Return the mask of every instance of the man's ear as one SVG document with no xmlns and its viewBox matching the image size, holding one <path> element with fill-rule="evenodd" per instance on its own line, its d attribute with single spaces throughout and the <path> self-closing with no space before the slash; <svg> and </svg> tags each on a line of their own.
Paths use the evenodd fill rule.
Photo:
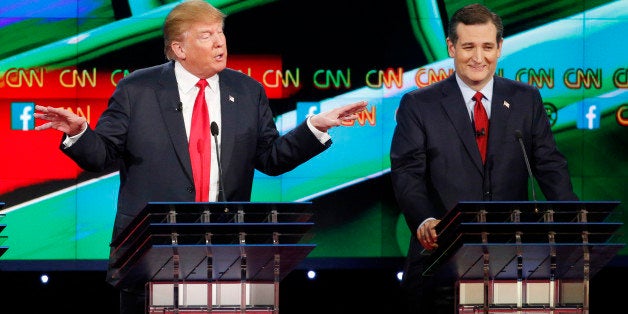
<svg viewBox="0 0 628 314">
<path fill-rule="evenodd" d="M 446 40 L 448 53 L 449 57 L 453 58 L 454 57 L 455 49 L 454 43 L 448 38 Z"/>
<path fill-rule="evenodd" d="M 170 44 L 172 50 L 175 54 L 177 57 L 177 59 L 185 59 L 186 55 L 184 46 L 179 42 L 178 41 L 174 41 Z"/>
<path fill-rule="evenodd" d="M 498 52 L 497 56 L 498 58 L 501 57 L 501 53 L 503 45 L 503 39 L 501 39 L 498 43 Z"/>
</svg>

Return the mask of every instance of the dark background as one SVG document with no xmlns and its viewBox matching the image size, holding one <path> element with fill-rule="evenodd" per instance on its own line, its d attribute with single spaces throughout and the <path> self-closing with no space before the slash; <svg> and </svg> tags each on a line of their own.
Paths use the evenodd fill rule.
<svg viewBox="0 0 628 314">
<path fill-rule="evenodd" d="M 370 268 L 344 268 L 320 270 L 315 280 L 307 279 L 306 269 L 298 269 L 288 274 L 280 284 L 280 299 L 279 308 L 281 314 L 332 313 L 396 313 L 402 305 L 401 291 L 396 276 L 397 268 L 393 266 Z M 0 272 L 0 283 L 2 288 L 0 313 L 6 314 L 23 313 L 41 313 L 50 312 L 71 314 L 76 313 L 118 313 L 118 291 L 104 282 L 105 272 L 97 271 L 75 271 L 73 272 L 50 272 L 50 282 L 46 285 L 39 284 L 40 272 Z M 619 313 L 625 304 L 625 283 L 628 279 L 628 270 L 624 267 L 609 266 L 603 269 L 591 280 L 590 313 Z"/>
</svg>

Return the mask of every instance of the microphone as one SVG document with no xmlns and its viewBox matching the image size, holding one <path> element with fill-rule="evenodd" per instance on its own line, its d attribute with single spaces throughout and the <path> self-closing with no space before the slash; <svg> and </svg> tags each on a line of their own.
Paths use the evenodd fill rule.
<svg viewBox="0 0 628 314">
<path fill-rule="evenodd" d="M 219 129 L 218 124 L 214 121 L 212 121 L 210 126 L 211 134 L 214 138 L 215 145 L 216 149 L 217 162 L 219 171 L 219 180 L 218 184 L 219 188 L 219 196 L 221 196 L 223 202 L 226 202 L 226 199 L 223 187 L 223 185 L 222 168 L 220 156 L 220 149 L 218 145 L 218 141 Z"/>
<path fill-rule="evenodd" d="M 519 143 L 521 148 L 527 169 L 529 177 L 531 181 L 531 190 L 533 200 L 535 204 L 535 208 L 534 209 L 535 213 L 538 213 L 537 201 L 535 191 L 534 177 L 532 172 L 531 169 L 528 157 L 526 152 L 525 145 L 524 145 L 522 132 L 519 130 L 515 130 L 515 136 Z"/>
<path fill-rule="evenodd" d="M 485 128 L 483 128 L 479 130 L 475 130 L 475 136 L 478 137 L 485 136 L 486 134 Z"/>
<path fill-rule="evenodd" d="M 179 102 L 177 108 L 176 106 L 175 111 L 180 111 L 178 112 L 182 111 L 182 102 Z"/>
</svg>

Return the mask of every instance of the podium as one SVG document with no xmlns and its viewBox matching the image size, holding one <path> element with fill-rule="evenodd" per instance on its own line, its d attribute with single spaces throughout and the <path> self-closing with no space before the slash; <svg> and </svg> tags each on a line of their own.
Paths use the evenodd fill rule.
<svg viewBox="0 0 628 314">
<path fill-rule="evenodd" d="M 146 305 L 148 313 L 279 313 L 279 282 L 291 271 L 314 249 L 315 244 L 303 244 L 312 226 L 310 208 L 311 202 L 283 203 L 216 202 L 206 203 L 172 203 L 154 202 L 148 204 L 126 229 L 112 241 L 114 275 L 119 278 L 118 288 L 142 285 L 146 287 L 147 296 Z"/>
<path fill-rule="evenodd" d="M 613 238 L 622 223 L 610 221 L 609 217 L 620 202 L 492 202 L 461 202 L 446 214 L 437 226 L 439 247 L 429 254 L 427 267 L 423 276 L 437 276 L 456 283 L 455 288 L 456 312 L 460 314 L 476 313 L 589 313 L 589 289 L 590 279 L 611 260 L 625 244 L 613 242 Z"/>
</svg>

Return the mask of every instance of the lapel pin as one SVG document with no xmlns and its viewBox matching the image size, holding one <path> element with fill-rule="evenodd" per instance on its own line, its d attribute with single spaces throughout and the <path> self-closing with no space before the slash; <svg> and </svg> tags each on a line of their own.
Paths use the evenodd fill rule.
<svg viewBox="0 0 628 314">
<path fill-rule="evenodd" d="M 504 101 L 503 106 L 509 109 L 510 108 L 510 104 L 506 101 Z"/>
<path fill-rule="evenodd" d="M 233 96 L 229 95 L 229 100 L 230 102 L 234 102 L 235 100 L 235 98 Z"/>
</svg>

